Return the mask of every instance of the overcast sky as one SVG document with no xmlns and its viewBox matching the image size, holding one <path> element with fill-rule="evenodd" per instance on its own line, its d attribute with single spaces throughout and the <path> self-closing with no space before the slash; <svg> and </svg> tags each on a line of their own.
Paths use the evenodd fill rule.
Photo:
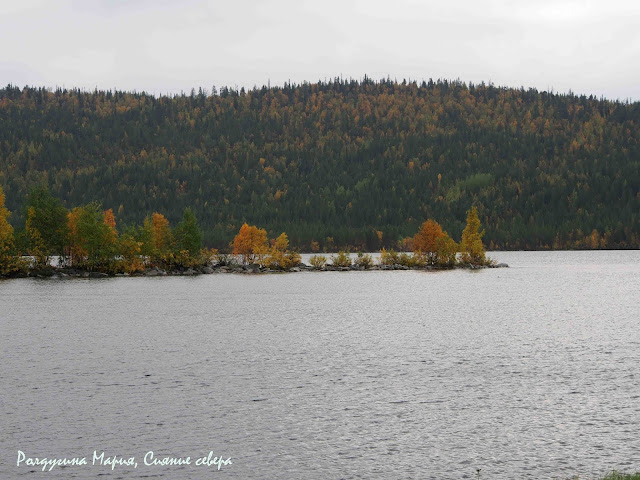
<svg viewBox="0 0 640 480">
<path fill-rule="evenodd" d="M 280 85 L 289 80 L 296 83 L 338 77 L 361 79 L 366 74 L 374 79 L 387 78 L 424 80 L 441 78 L 491 82 L 498 85 L 590 94 L 609 98 L 640 100 L 640 1 L 602 0 L 450 0 L 315 0 L 226 0 L 222 1 L 108 0 L 0 0 L 0 84 L 133 90 L 162 94 L 223 85 L 251 88 L 265 84 Z"/>
</svg>

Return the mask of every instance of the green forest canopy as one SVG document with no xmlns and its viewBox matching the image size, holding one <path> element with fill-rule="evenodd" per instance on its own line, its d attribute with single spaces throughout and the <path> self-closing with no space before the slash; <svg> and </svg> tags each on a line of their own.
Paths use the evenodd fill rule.
<svg viewBox="0 0 640 480">
<path fill-rule="evenodd" d="M 120 225 L 138 224 L 155 210 L 164 214 L 175 225 L 186 207 L 192 208 L 204 232 L 205 245 L 225 248 L 243 223 L 265 226 L 271 237 L 286 230 L 293 245 L 306 250 L 314 239 L 321 247 L 346 246 L 370 250 L 397 246 L 399 240 L 413 235 L 426 218 L 437 219 L 453 237 L 460 237 L 468 207 L 476 205 L 486 234 L 483 241 L 491 249 L 552 248 L 640 248 L 640 103 L 623 103 L 590 97 L 447 81 L 409 82 L 359 80 L 341 80 L 238 91 L 227 87 L 171 97 L 119 91 L 87 91 L 8 86 L 0 91 L 0 178 L 15 227 L 24 227 L 24 203 L 31 186 L 44 185 L 69 208 L 98 200 L 104 209 L 112 208 Z"/>
</svg>

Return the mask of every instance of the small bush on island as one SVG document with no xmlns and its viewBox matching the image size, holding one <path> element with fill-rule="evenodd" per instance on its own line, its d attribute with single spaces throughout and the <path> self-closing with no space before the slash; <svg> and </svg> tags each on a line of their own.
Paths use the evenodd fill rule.
<svg viewBox="0 0 640 480">
<path fill-rule="evenodd" d="M 341 251 L 336 255 L 331 255 L 331 266 L 336 267 L 351 267 L 352 263 L 350 256 L 346 251 Z"/>
<path fill-rule="evenodd" d="M 398 264 L 402 266 L 405 266 L 411 268 L 417 265 L 417 259 L 415 255 L 406 253 L 407 252 L 403 252 L 398 255 Z"/>
<path fill-rule="evenodd" d="M 289 241 L 287 236 L 284 232 L 273 242 L 273 246 L 268 251 L 263 260 L 263 265 L 270 269 L 287 270 L 300 264 L 301 258 L 299 253 L 288 249 L 289 245 Z"/>
<path fill-rule="evenodd" d="M 385 265 L 389 266 L 393 265 L 398 264 L 398 254 L 392 249 L 387 251 L 384 247 L 380 253 L 380 257 L 379 262 L 381 265 Z"/>
<path fill-rule="evenodd" d="M 361 252 L 359 252 L 355 261 L 354 260 L 354 265 L 358 267 L 362 267 L 365 269 L 370 269 L 374 264 L 372 256 L 369 254 L 365 254 Z"/>
<path fill-rule="evenodd" d="M 424 266 L 425 263 L 424 256 L 418 253 L 411 254 L 404 252 L 397 252 L 393 250 L 388 250 L 382 249 L 379 261 L 380 265 L 391 266 L 404 266 L 410 268 Z"/>
<path fill-rule="evenodd" d="M 327 260 L 325 256 L 321 255 L 313 255 L 310 259 L 309 261 L 311 265 L 312 266 L 316 269 L 321 269 L 325 267 L 327 262 Z"/>
</svg>

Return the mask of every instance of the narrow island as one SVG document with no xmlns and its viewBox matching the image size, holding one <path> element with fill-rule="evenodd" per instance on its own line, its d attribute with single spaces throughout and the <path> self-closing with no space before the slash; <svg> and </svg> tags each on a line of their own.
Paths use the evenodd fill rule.
<svg viewBox="0 0 640 480">
<path fill-rule="evenodd" d="M 354 260 L 345 250 L 329 256 L 314 254 L 307 265 L 302 262 L 300 253 L 289 246 L 289 239 L 284 232 L 274 239 L 269 240 L 265 229 L 244 223 L 226 251 L 202 247 L 202 232 L 191 208 L 185 208 L 182 220 L 173 229 L 162 213 L 155 212 L 140 225 L 129 227 L 118 233 L 114 212 L 110 209 L 103 211 L 96 202 L 68 210 L 43 187 L 31 191 L 26 206 L 26 221 L 24 230 L 17 239 L 9 219 L 11 213 L 5 206 L 5 196 L 0 186 L 0 277 L 88 277 L 190 275 L 220 273 L 261 273 L 309 271 L 424 270 L 463 268 L 473 269 L 507 267 L 486 257 L 477 209 L 472 206 L 467 212 L 467 223 L 459 243 L 455 242 L 434 219 L 425 221 L 410 242 L 410 252 L 382 249 L 379 260 L 375 262 L 371 255 L 360 252 Z"/>
</svg>

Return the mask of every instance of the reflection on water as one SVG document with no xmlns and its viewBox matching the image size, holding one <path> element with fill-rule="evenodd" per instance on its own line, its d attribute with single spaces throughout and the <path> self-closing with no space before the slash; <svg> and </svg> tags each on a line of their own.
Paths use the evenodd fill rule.
<svg viewBox="0 0 640 480">
<path fill-rule="evenodd" d="M 139 468 L 91 466 L 56 468 L 45 474 L 49 478 L 91 478 L 103 474 L 118 478 L 440 478 L 475 478 L 479 468 L 482 478 L 543 478 L 599 475 L 613 468 L 640 470 L 640 378 L 636 372 L 640 363 L 640 252 L 516 252 L 491 255 L 511 265 L 509 269 L 433 272 L 409 271 L 333 272 L 274 275 L 211 275 L 195 277 L 40 280 L 20 279 L 0 282 L 0 400 L 0 478 L 32 477 L 37 467 L 16 466 L 18 449 L 33 457 L 86 457 L 90 464 L 94 449 L 111 456 L 137 457 Z M 233 463 L 220 469 L 191 466 L 142 466 L 143 456 L 151 449 L 156 457 L 230 456 Z"/>
</svg>

